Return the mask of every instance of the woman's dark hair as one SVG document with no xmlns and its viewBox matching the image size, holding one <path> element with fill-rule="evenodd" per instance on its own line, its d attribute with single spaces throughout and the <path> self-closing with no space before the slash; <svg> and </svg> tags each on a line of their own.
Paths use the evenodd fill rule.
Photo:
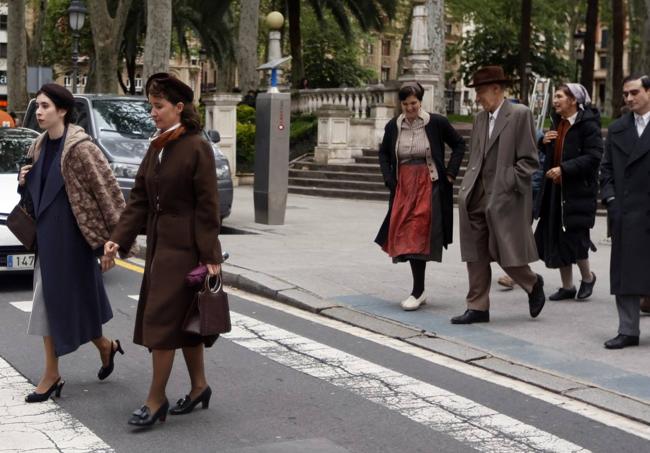
<svg viewBox="0 0 650 453">
<path fill-rule="evenodd" d="M 403 85 L 400 89 L 398 93 L 398 97 L 400 101 L 404 101 L 410 96 L 414 96 L 420 101 L 422 101 L 424 94 L 424 89 L 420 83 L 416 82 L 410 82 Z"/>
<path fill-rule="evenodd" d="M 184 107 L 181 113 L 180 118 L 181 123 L 185 128 L 187 132 L 194 133 L 201 130 L 201 121 L 198 113 L 192 102 L 188 102 L 186 98 L 176 90 L 172 88 L 165 82 L 153 79 L 148 84 L 147 94 L 165 99 L 174 105 L 180 102 L 184 103 Z"/>
<path fill-rule="evenodd" d="M 573 100 L 575 100 L 577 101 L 575 96 L 570 89 L 567 84 L 561 84 L 563 85 L 559 85 L 556 89 L 556 91 L 561 91 L 568 97 Z"/>
<path fill-rule="evenodd" d="M 47 83 L 40 88 L 36 94 L 36 96 L 42 94 L 46 96 L 50 99 L 57 109 L 67 110 L 64 119 L 64 123 L 66 126 L 70 123 L 76 120 L 74 96 L 66 88 L 54 83 Z"/>
</svg>

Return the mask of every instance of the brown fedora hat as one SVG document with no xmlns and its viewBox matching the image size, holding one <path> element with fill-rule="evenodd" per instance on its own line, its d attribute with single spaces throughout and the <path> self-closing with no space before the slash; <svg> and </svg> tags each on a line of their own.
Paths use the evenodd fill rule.
<svg viewBox="0 0 650 453">
<path fill-rule="evenodd" d="M 469 87 L 474 87 L 482 85 L 497 83 L 495 84 L 510 84 L 511 80 L 507 78 L 502 67 L 500 66 L 494 65 L 492 66 L 486 66 L 479 69 L 473 74 L 471 84 L 466 85 Z"/>
</svg>

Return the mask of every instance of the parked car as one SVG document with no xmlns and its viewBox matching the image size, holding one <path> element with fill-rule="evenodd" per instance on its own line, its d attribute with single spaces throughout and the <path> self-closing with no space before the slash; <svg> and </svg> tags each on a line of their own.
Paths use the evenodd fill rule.
<svg viewBox="0 0 650 453">
<path fill-rule="evenodd" d="M 26 249 L 6 226 L 6 218 L 19 201 L 20 197 L 17 191 L 20 163 L 28 148 L 39 134 L 28 128 L 0 128 L 0 273 L 33 272 L 35 259 L 35 255 Z"/>
<path fill-rule="evenodd" d="M 149 146 L 149 138 L 156 130 L 154 124 L 149 115 L 150 106 L 146 98 L 137 96 L 128 96 L 82 94 L 74 95 L 77 117 L 75 122 L 87 132 L 105 155 L 115 174 L 124 196 L 128 200 L 138 168 Z M 231 213 L 233 194 L 233 187 L 229 163 L 227 159 L 220 150 L 218 144 L 220 138 L 217 131 L 204 132 L 204 136 L 213 147 L 217 168 L 216 173 L 220 204 L 220 214 L 223 219 Z M 36 117 L 36 105 L 33 99 L 28 106 L 23 123 L 25 127 L 41 132 Z"/>
</svg>

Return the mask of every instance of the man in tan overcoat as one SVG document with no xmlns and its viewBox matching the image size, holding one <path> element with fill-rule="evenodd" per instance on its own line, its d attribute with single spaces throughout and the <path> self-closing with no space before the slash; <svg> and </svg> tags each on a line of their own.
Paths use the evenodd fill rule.
<svg viewBox="0 0 650 453">
<path fill-rule="evenodd" d="M 476 98 L 484 110 L 475 116 L 470 144 L 470 154 L 468 166 L 462 182 L 459 197 L 460 240 L 462 261 L 467 262 L 469 289 L 467 296 L 467 309 L 463 315 L 452 318 L 451 322 L 455 324 L 469 324 L 479 322 L 489 322 L 489 294 L 491 283 L 491 262 L 496 261 L 515 282 L 528 293 L 530 316 L 538 317 L 545 303 L 542 277 L 531 270 L 529 263 L 537 260 L 538 256 L 531 226 L 532 206 L 531 176 L 539 166 L 532 113 L 526 106 L 508 102 L 505 98 L 505 90 L 509 82 L 500 66 L 488 66 L 478 70 L 473 76 L 471 87 L 476 87 Z"/>
</svg>

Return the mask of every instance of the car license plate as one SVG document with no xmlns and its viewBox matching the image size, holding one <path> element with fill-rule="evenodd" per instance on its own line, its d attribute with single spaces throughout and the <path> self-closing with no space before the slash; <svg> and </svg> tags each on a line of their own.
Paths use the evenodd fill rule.
<svg viewBox="0 0 650 453">
<path fill-rule="evenodd" d="M 31 254 L 27 254 L 23 255 L 7 255 L 7 268 L 12 269 L 33 269 L 35 262 L 35 255 Z"/>
</svg>

